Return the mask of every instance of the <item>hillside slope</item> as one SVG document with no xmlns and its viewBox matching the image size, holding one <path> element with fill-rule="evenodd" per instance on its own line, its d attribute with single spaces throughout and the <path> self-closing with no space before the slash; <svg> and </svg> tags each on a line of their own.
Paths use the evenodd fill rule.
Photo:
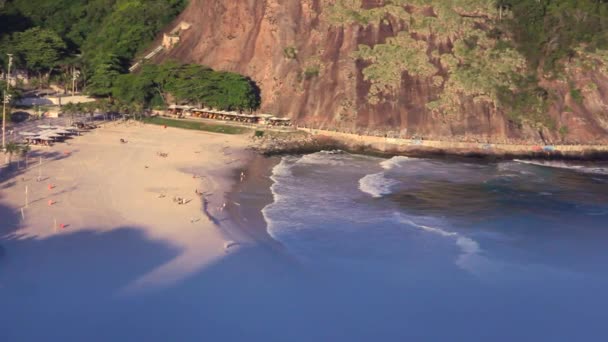
<svg viewBox="0 0 608 342">
<path fill-rule="evenodd" d="M 608 143 L 608 54 L 581 44 L 570 49 L 567 56 L 558 61 L 558 71 L 549 70 L 544 60 L 534 63 L 521 51 L 516 34 L 508 29 L 517 14 L 510 4 L 498 6 L 496 1 L 456 0 L 449 5 L 439 0 L 258 0 L 240 1 L 218 0 L 193 0 L 177 21 L 192 23 L 191 29 L 183 32 L 180 42 L 162 58 L 204 64 L 213 68 L 238 72 L 250 76 L 262 90 L 262 111 L 292 117 L 298 124 L 352 131 L 379 132 L 465 140 L 569 142 Z"/>
</svg>

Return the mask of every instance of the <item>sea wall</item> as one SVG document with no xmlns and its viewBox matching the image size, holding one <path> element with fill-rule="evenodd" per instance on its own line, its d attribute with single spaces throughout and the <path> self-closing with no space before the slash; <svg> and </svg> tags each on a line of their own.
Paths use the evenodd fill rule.
<svg viewBox="0 0 608 342">
<path fill-rule="evenodd" d="M 510 158 L 588 159 L 608 159 L 608 145 L 550 145 L 490 143 L 448 141 L 396 138 L 360 135 L 326 130 L 299 128 L 299 130 L 309 133 L 313 138 L 307 138 L 311 141 L 318 141 L 314 144 L 327 148 L 331 140 L 337 148 L 343 148 L 355 151 L 400 155 L 398 154 L 413 155 L 453 155 L 487 157 Z"/>
</svg>

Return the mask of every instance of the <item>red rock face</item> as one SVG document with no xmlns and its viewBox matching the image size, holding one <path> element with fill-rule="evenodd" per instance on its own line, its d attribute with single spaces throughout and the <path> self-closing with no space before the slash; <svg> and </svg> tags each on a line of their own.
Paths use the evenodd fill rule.
<svg viewBox="0 0 608 342">
<path fill-rule="evenodd" d="M 351 24 L 340 26 L 331 25 L 324 16 L 322 0 L 193 0 L 177 21 L 191 22 L 192 27 L 182 33 L 180 43 L 165 55 L 163 59 L 176 59 L 183 62 L 205 64 L 215 69 L 238 72 L 251 77 L 261 89 L 263 102 L 261 111 L 280 116 L 289 116 L 298 124 L 346 130 L 399 132 L 433 138 L 466 140 L 515 141 L 578 142 L 595 143 L 608 142 L 608 79 L 600 75 L 576 74 L 576 84 L 582 89 L 591 78 L 600 86 L 586 95 L 582 106 L 569 97 L 569 85 L 546 81 L 542 85 L 558 98 L 549 109 L 549 114 L 555 123 L 555 128 L 541 130 L 530 127 L 519 127 L 511 123 L 500 109 L 463 98 L 460 111 L 449 116 L 431 113 L 425 105 L 436 98 L 442 89 L 432 85 L 431 81 L 411 77 L 404 71 L 400 89 L 390 98 L 377 104 L 368 104 L 367 97 L 370 85 L 363 77 L 362 71 L 367 63 L 351 57 L 359 44 L 374 46 L 403 30 L 408 23 L 389 17 L 380 25 L 367 25 Z M 365 8 L 384 6 L 384 0 L 366 0 L 361 4 Z M 568 134 L 559 133 L 558 128 L 568 126 Z M 440 45 L 438 49 L 451 49 L 448 42 Z"/>
</svg>

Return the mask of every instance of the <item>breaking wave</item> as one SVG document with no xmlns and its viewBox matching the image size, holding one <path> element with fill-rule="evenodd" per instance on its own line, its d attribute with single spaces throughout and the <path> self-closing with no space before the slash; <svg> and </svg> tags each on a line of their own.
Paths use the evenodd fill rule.
<svg viewBox="0 0 608 342">
<path fill-rule="evenodd" d="M 514 161 L 521 164 L 525 164 L 551 168 L 566 169 L 589 174 L 608 175 L 608 166 L 604 167 L 592 167 L 581 165 L 577 165 L 561 161 L 550 161 L 528 160 L 521 160 L 515 159 Z"/>
<path fill-rule="evenodd" d="M 359 189 L 363 192 L 368 194 L 375 198 L 379 198 L 392 193 L 392 188 L 400 182 L 398 181 L 387 177 L 387 170 L 388 171 L 401 167 L 406 163 L 414 159 L 403 156 L 397 156 L 383 161 L 379 164 L 386 171 L 367 175 L 359 180 Z"/>
<path fill-rule="evenodd" d="M 451 232 L 438 228 L 414 222 L 412 219 L 407 217 L 400 213 L 395 213 L 395 217 L 399 223 L 414 227 L 422 230 L 442 237 L 454 239 L 455 243 L 459 248 L 461 252 L 455 261 L 456 265 L 465 270 L 472 272 L 477 272 L 482 263 L 487 264 L 488 262 L 485 258 L 479 255 L 481 249 L 477 241 L 455 232 Z"/>
<path fill-rule="evenodd" d="M 330 165 L 341 166 L 346 163 L 342 160 L 344 152 L 337 150 L 335 151 L 322 151 L 315 153 L 305 155 L 300 158 L 297 162 L 299 164 L 324 165 Z"/>
<path fill-rule="evenodd" d="M 368 194 L 375 198 L 379 198 L 384 196 L 390 194 L 393 187 L 399 183 L 398 181 L 392 179 L 386 178 L 384 171 L 379 173 L 373 174 L 365 176 L 359 180 L 359 189 L 363 192 Z"/>
<path fill-rule="evenodd" d="M 395 168 L 402 167 L 404 163 L 406 163 L 415 159 L 403 156 L 397 156 L 390 159 L 384 161 L 379 164 L 386 170 L 391 170 Z"/>
<path fill-rule="evenodd" d="M 277 177 L 288 177 L 292 176 L 292 174 L 291 170 L 293 166 L 293 162 L 291 161 L 287 158 L 282 158 L 280 163 L 275 166 L 272 171 L 271 179 L 276 182 L 277 182 Z"/>
</svg>

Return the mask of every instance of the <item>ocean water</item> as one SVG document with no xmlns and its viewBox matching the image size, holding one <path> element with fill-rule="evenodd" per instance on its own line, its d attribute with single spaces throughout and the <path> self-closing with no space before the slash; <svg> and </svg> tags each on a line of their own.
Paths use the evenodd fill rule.
<svg viewBox="0 0 608 342">
<path fill-rule="evenodd" d="M 150 284 L 139 291 L 125 291 L 145 276 L 174 261 L 184 252 L 168 242 L 145 235 L 139 227 L 122 226 L 107 232 L 85 230 L 43 238 L 0 235 L 0 341 L 160 341 L 347 341 L 494 341 L 608 341 L 608 177 L 605 165 L 510 161 L 490 164 L 399 157 L 382 159 L 337 152 L 324 152 L 302 156 L 285 156 L 272 172 L 274 201 L 263 209 L 269 234 L 280 243 L 244 243 L 228 251 L 212 263 L 194 271 L 175 283 Z M 239 194 L 242 205 L 267 200 L 267 192 L 253 186 Z M 18 213 L 0 204 L 0 217 L 15 218 L 13 223 L 0 222 L 0 228 L 18 224 Z"/>
<path fill-rule="evenodd" d="M 399 315 L 405 324 L 409 315 L 420 318 L 420 323 L 458 331 L 465 325 L 468 331 L 455 335 L 427 331 L 439 340 L 451 336 L 469 339 L 485 337 L 491 340 L 607 340 L 608 332 L 603 328 L 608 308 L 608 166 L 600 164 L 575 164 L 560 162 L 505 161 L 496 163 L 483 163 L 399 157 L 383 159 L 334 151 L 300 156 L 287 156 L 275 167 L 272 173 L 274 202 L 263 210 L 269 234 L 305 266 L 328 275 L 328 281 L 340 285 L 346 292 L 361 291 L 361 300 L 369 296 L 385 303 L 378 306 L 378 315 L 388 314 L 387 322 Z M 474 333 L 471 322 L 476 322 L 481 335 Z"/>
</svg>

